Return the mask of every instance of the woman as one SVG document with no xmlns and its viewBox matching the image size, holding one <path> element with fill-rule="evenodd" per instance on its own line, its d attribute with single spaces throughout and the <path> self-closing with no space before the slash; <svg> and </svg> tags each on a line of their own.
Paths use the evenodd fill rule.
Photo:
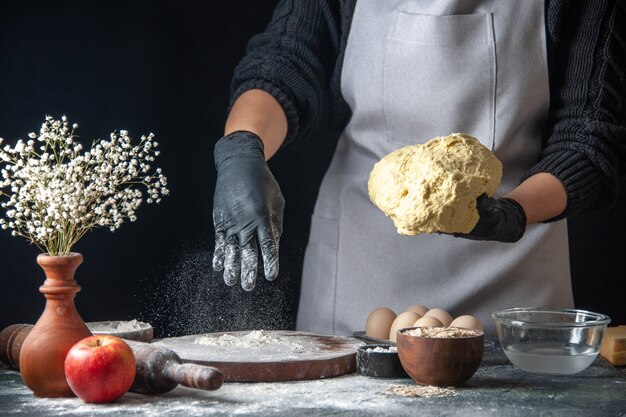
<svg viewBox="0 0 626 417">
<path fill-rule="evenodd" d="M 266 31 L 252 39 L 233 79 L 233 103 L 222 139 L 214 146 L 218 176 L 214 200 L 216 239 L 214 270 L 223 270 L 226 283 L 233 286 L 240 279 L 245 290 L 254 288 L 259 241 L 266 279 L 273 280 L 278 274 L 278 244 L 282 226 L 283 197 L 265 162 L 281 147 L 303 141 L 323 122 L 340 131 L 335 155 L 321 185 L 306 252 L 297 327 L 302 330 L 347 334 L 362 328 L 369 311 L 381 305 L 400 311 L 415 302 L 449 310 L 453 315 L 474 314 L 484 323 L 488 335 L 494 331 L 489 314 L 502 308 L 530 305 L 572 307 L 566 216 L 606 207 L 616 198 L 625 133 L 622 117 L 626 103 L 620 89 L 624 84 L 624 33 L 624 3 L 608 1 L 536 0 L 503 3 L 497 0 L 380 0 L 283 0 L 278 6 Z M 466 132 L 479 138 L 503 162 L 504 174 L 497 198 L 478 200 L 480 221 L 471 233 L 460 238 L 444 235 L 409 237 L 397 235 L 391 222 L 368 201 L 366 180 L 375 162 L 395 149 L 454 132 Z"/>
</svg>

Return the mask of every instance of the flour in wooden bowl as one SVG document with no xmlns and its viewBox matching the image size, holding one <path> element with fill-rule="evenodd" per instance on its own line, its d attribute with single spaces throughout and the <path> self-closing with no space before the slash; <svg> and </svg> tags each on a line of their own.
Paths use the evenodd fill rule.
<svg viewBox="0 0 626 417">
<path fill-rule="evenodd" d="M 405 331 L 404 334 L 417 337 L 434 338 L 457 338 L 477 336 L 481 334 L 482 332 L 472 329 L 468 329 L 453 327 L 417 327 L 417 328 Z"/>
</svg>

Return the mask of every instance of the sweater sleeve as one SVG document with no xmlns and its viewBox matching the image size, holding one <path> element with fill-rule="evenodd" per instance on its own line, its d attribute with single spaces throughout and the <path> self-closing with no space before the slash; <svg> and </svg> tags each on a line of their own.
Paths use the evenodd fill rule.
<svg viewBox="0 0 626 417">
<path fill-rule="evenodd" d="M 265 31 L 253 37 L 248 44 L 245 56 L 235 69 L 231 87 L 232 92 L 230 106 L 244 92 L 251 89 L 261 89 L 271 94 L 281 105 L 287 117 L 288 131 L 284 146 L 300 141 L 307 137 L 319 124 L 328 101 L 325 97 L 329 89 L 329 81 L 336 63 L 340 45 L 340 29 L 338 0 L 283 0 L 277 5 L 272 19 Z"/>
<path fill-rule="evenodd" d="M 626 105 L 624 92 L 625 80 L 625 52 L 626 40 L 621 28 L 626 27 L 624 0 L 589 0 L 583 1 L 558 2 L 560 10 L 547 10 L 548 27 L 552 27 L 555 32 L 547 34 L 552 37 L 550 59 L 551 105 L 546 142 L 540 160 L 523 179 L 540 172 L 551 173 L 563 183 L 568 197 L 567 206 L 564 212 L 552 221 L 582 212 L 593 211 L 609 206 L 616 198 L 619 188 L 619 181 L 624 169 L 626 131 L 624 120 Z M 550 22 L 558 16 L 559 22 Z"/>
</svg>

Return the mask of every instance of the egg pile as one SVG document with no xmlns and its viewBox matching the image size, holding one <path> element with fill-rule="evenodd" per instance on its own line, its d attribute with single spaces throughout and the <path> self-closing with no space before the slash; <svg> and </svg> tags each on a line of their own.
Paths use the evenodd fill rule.
<svg viewBox="0 0 626 417">
<path fill-rule="evenodd" d="M 422 305 L 416 304 L 410 306 L 403 312 L 397 315 L 394 311 L 386 307 L 377 308 L 370 313 L 366 321 L 366 336 L 381 339 L 386 339 L 396 343 L 396 338 L 397 330 L 410 327 L 455 327 L 469 329 L 484 330 L 479 320 L 470 315 L 462 315 L 454 318 L 446 311 L 440 308 L 435 308 L 429 309 Z"/>
</svg>

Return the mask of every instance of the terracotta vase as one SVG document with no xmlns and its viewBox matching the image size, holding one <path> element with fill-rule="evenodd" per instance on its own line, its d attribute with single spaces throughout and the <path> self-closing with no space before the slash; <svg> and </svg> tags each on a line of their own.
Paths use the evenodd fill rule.
<svg viewBox="0 0 626 417">
<path fill-rule="evenodd" d="M 66 354 L 73 345 L 80 340 L 91 335 L 89 330 L 75 308 L 74 301 L 75 294 L 80 291 L 80 287 L 73 278 L 76 270 L 83 260 L 82 254 L 72 253 L 66 256 L 50 256 L 46 254 L 40 254 L 37 258 L 37 262 L 43 269 L 47 278 L 40 290 L 47 299 L 45 309 L 38 321 L 25 339 L 21 348 L 19 359 L 20 371 L 25 384 L 32 390 L 35 396 L 42 397 L 69 397 L 74 396 L 66 381 L 64 373 L 64 363 Z"/>
</svg>

